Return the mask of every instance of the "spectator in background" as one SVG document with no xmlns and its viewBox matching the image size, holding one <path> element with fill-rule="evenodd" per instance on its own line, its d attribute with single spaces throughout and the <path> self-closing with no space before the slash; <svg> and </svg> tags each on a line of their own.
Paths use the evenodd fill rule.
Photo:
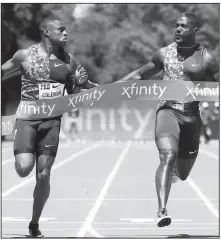
<svg viewBox="0 0 221 241">
<path fill-rule="evenodd" d="M 203 102 L 201 106 L 201 111 L 200 111 L 202 122 L 202 134 L 204 137 L 206 145 L 211 139 L 212 132 L 210 127 L 209 124 L 209 119 L 211 118 L 211 114 L 212 114 L 209 108 L 209 104 L 207 102 Z"/>
<path fill-rule="evenodd" d="M 213 111 L 212 114 L 212 118 L 211 116 L 212 120 L 217 121 L 219 120 L 219 112 L 220 114 L 219 106 L 219 102 L 218 101 L 214 103 Z"/>
<path fill-rule="evenodd" d="M 78 125 L 77 127 L 78 118 L 80 114 L 80 110 L 76 108 L 72 110 L 64 114 L 63 113 L 62 122 L 62 136 L 61 138 L 66 141 L 73 141 L 78 139 Z"/>
</svg>

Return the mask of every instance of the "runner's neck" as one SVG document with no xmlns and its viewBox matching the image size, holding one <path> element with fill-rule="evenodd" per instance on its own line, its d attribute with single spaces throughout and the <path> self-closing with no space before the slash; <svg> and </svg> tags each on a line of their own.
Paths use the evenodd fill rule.
<svg viewBox="0 0 221 241">
<path fill-rule="evenodd" d="M 178 54 L 184 57 L 187 57 L 192 55 L 195 51 L 197 44 L 196 42 L 191 45 L 187 46 L 181 46 L 177 45 L 177 50 Z"/>
<path fill-rule="evenodd" d="M 50 40 L 46 39 L 42 41 L 40 45 L 43 51 L 50 57 L 53 55 L 57 57 L 58 58 L 60 50 L 60 46 L 53 44 L 52 44 Z"/>
</svg>

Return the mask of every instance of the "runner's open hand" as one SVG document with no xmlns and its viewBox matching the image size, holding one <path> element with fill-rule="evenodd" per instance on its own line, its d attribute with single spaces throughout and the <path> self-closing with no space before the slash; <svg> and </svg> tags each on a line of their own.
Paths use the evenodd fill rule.
<svg viewBox="0 0 221 241">
<path fill-rule="evenodd" d="M 76 73 L 75 71 L 76 82 L 79 86 L 80 85 L 84 83 L 84 82 L 88 80 L 88 76 L 87 72 L 84 67 L 83 68 L 80 64 L 77 68 Z"/>
</svg>

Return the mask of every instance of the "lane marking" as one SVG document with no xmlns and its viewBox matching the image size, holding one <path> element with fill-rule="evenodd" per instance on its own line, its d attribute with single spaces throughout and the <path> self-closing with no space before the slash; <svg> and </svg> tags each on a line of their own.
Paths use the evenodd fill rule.
<svg viewBox="0 0 221 241">
<path fill-rule="evenodd" d="M 13 147 L 2 147 L 1 152 L 3 153 L 13 150 Z"/>
<path fill-rule="evenodd" d="M 205 155 L 207 155 L 207 156 L 217 160 L 219 160 L 219 156 L 216 155 L 211 152 L 206 150 L 207 149 L 201 149 L 203 148 L 199 149 L 199 152 Z"/>
<path fill-rule="evenodd" d="M 155 225 L 155 223 L 150 222 L 145 223 L 127 222 L 93 222 L 94 225 L 104 225 L 102 226 L 109 225 L 126 226 L 130 226 L 130 225 L 134 226 L 139 225 L 145 226 L 146 225 Z M 180 225 L 191 226 L 195 225 L 204 226 L 219 226 L 219 224 L 218 222 L 214 223 L 215 222 L 209 223 L 203 223 L 185 222 L 176 222 L 178 223 L 173 223 L 173 225 Z M 46 224 L 49 224 L 54 225 L 59 224 L 57 225 L 64 224 L 73 224 L 71 225 L 77 224 L 81 224 L 85 223 L 83 221 L 79 222 L 63 221 L 51 221 Z M 26 221 L 21 220 L 23 221 L 2 221 L 5 223 L 13 223 L 13 224 L 17 222 L 18 223 L 29 222 L 30 220 L 30 219 Z"/>
<path fill-rule="evenodd" d="M 139 201 L 157 201 L 157 198 L 148 198 L 144 199 L 134 198 L 127 198 L 123 199 L 119 198 L 120 199 L 116 199 L 106 198 L 108 199 L 104 199 L 104 201 Z M 90 201 L 94 201 L 97 199 L 83 198 L 50 198 L 51 201 L 84 201 L 88 202 Z M 171 201 L 201 201 L 201 198 L 170 198 Z M 2 201 L 33 201 L 33 199 L 31 198 L 3 198 Z M 207 197 L 210 200 L 219 200 L 219 198 Z"/>
<path fill-rule="evenodd" d="M 136 227 L 138 228 L 132 227 L 128 227 L 130 228 L 97 228 L 97 230 L 158 230 L 159 232 L 159 228 L 158 227 L 152 228 L 146 227 L 142 228 Z M 42 231 L 76 231 L 80 229 L 78 228 L 61 229 L 57 228 L 53 229 L 54 228 L 48 229 L 50 228 L 41 228 Z M 201 230 L 201 229 L 205 231 L 206 230 L 211 229 L 217 229 L 218 232 L 219 227 L 208 227 L 205 229 L 205 227 L 190 227 L 187 229 L 194 230 Z M 176 228 L 171 227 L 167 228 L 164 228 L 165 231 L 176 230 L 186 230 L 186 227 L 178 227 Z M 27 229 L 4 229 L 4 232 L 17 231 L 23 231 L 27 232 Z M 205 235 L 197 235 L 196 236 L 202 237 Z M 105 237 L 107 237 L 107 238 L 112 236 L 110 235 Z M 5 234 L 1 235 L 3 236 L 7 235 Z M 216 236 L 214 235 L 216 234 L 212 235 L 210 236 Z M 76 238 L 75 235 L 74 238 Z M 62 235 L 61 238 L 63 237 Z M 12 233 L 11 235 L 13 235 Z M 137 236 L 139 236 L 138 234 Z M 192 236 L 194 236 L 193 234 Z M 148 235 L 147 236 L 148 238 Z"/>
<path fill-rule="evenodd" d="M 68 163 L 73 160 L 82 155 L 86 153 L 102 146 L 101 144 L 97 144 L 90 147 L 76 153 L 70 156 L 57 164 L 55 164 L 52 168 L 51 172 L 52 172 L 57 169 Z M 25 186 L 33 181 L 35 181 L 35 176 L 33 176 L 23 181 L 18 184 L 14 186 L 8 190 L 2 193 L 2 196 L 3 198 L 7 196 L 21 188 Z"/>
<path fill-rule="evenodd" d="M 104 236 L 100 235 L 91 225 L 88 230 L 89 233 L 95 237 L 102 238 L 104 238 Z"/>
<path fill-rule="evenodd" d="M 191 187 L 196 193 L 203 201 L 208 209 L 209 209 L 216 218 L 219 219 L 219 213 L 218 211 L 211 202 L 203 193 L 200 189 L 190 177 L 188 177 L 187 180 L 188 183 Z"/>
<path fill-rule="evenodd" d="M 126 146 L 122 151 L 114 167 L 108 177 L 96 201 L 94 205 L 88 214 L 84 224 L 78 233 L 76 237 L 84 237 L 87 231 L 90 227 L 107 193 L 117 173 L 131 146 L 132 142 L 133 141 L 128 141 L 127 145 Z M 147 120 L 137 131 L 133 139 L 137 139 L 141 136 L 144 131 L 150 120 L 150 118 L 153 112 L 153 110 L 149 110 L 148 115 L 146 120 Z"/>
<path fill-rule="evenodd" d="M 9 159 L 2 162 L 2 166 L 3 165 L 16 161 L 15 160 L 14 156 L 12 159 Z M 69 146 L 65 143 L 60 145 L 59 144 L 59 148 L 64 147 L 71 147 Z M 13 148 L 11 148 L 9 149 L 12 150 L 13 153 Z M 2 152 L 4 152 L 3 149 Z"/>
<path fill-rule="evenodd" d="M 2 217 L 2 222 L 7 223 L 22 222 L 29 222 L 31 220 L 31 216 L 30 218 L 26 217 Z M 55 220 L 58 218 L 46 217 L 40 217 L 40 222 L 46 222 L 48 221 Z"/>
<path fill-rule="evenodd" d="M 13 159 L 5 160 L 6 161 L 2 162 L 2 165 L 8 164 L 9 163 L 14 162 L 15 158 L 11 158 Z"/>
<path fill-rule="evenodd" d="M 143 228 L 137 227 L 138 228 L 134 227 L 131 227 L 127 228 L 97 228 L 97 230 L 158 230 L 159 232 L 159 227 L 152 228 L 146 227 Z M 217 231 L 219 230 L 219 226 L 217 227 L 206 227 L 208 228 L 202 227 L 189 227 L 188 230 L 198 230 L 198 229 L 200 230 L 217 229 Z M 178 227 L 176 228 L 170 227 L 166 228 L 164 228 L 165 231 L 176 230 L 186 230 L 186 227 Z M 202 235 L 198 235 L 196 236 L 200 236 Z M 148 238 L 148 235 L 147 236 Z M 202 236 L 203 238 L 203 235 Z"/>
<path fill-rule="evenodd" d="M 133 223 L 156 223 L 156 219 L 150 218 L 120 218 L 121 221 L 129 221 Z M 176 222 L 193 222 L 193 220 L 191 219 L 174 219 L 171 221 Z"/>
<path fill-rule="evenodd" d="M 103 201 L 112 182 L 122 163 L 131 145 L 131 144 L 130 140 L 128 143 L 121 153 L 114 167 L 108 177 L 100 193 L 100 194 L 96 200 L 95 204 L 94 205 L 90 211 L 88 215 L 84 224 L 81 229 L 78 233 L 76 237 L 84 237 L 84 236 L 90 227 Z"/>
<path fill-rule="evenodd" d="M 211 202 L 208 197 L 205 196 L 201 190 L 189 176 L 187 179 L 188 184 L 191 186 L 191 187 L 203 201 L 206 206 L 213 214 L 218 220 L 219 218 L 219 213 L 218 211 Z M 203 154 L 206 155 L 211 158 L 218 160 L 219 158 L 220 157 L 216 155 L 211 152 L 206 150 L 202 148 L 198 151 Z"/>
</svg>

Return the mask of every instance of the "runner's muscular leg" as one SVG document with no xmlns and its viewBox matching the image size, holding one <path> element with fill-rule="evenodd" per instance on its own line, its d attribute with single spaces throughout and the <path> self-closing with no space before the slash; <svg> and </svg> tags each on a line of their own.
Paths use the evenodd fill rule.
<svg viewBox="0 0 221 241">
<path fill-rule="evenodd" d="M 49 196 L 50 192 L 50 175 L 51 169 L 55 159 L 55 156 L 41 155 L 40 155 L 37 160 L 36 173 L 36 180 L 37 180 L 33 195 L 34 199 L 33 207 L 33 211 L 31 223 L 33 223 L 37 224 L 38 222 L 45 204 Z"/>
<path fill-rule="evenodd" d="M 20 177 L 24 177 L 28 176 L 33 169 L 33 168 L 35 164 L 35 155 L 31 153 L 23 153 L 15 155 L 15 169 L 18 174 Z"/>
<path fill-rule="evenodd" d="M 25 177 L 29 175 L 33 168 L 35 164 L 35 155 L 36 135 L 36 130 L 32 127 L 30 126 L 28 122 L 23 120 L 17 119 L 16 124 L 16 128 L 14 140 L 14 147 L 15 165 L 15 169 L 19 176 L 21 177 Z"/>
<path fill-rule="evenodd" d="M 178 158 L 176 166 L 178 175 L 181 180 L 184 181 L 186 180 L 189 175 L 192 168 L 193 167 L 197 157 L 198 153 L 198 152 L 191 155 L 192 157 L 181 158 L 181 157 Z"/>
<path fill-rule="evenodd" d="M 172 181 L 172 171 L 178 156 L 179 141 L 179 137 L 180 131 L 179 124 L 177 120 L 174 115 L 167 110 L 162 110 L 158 111 L 156 118 L 155 131 L 155 141 L 159 152 L 160 164 L 156 172 L 155 180 L 158 199 L 158 203 L 159 211 L 166 207 L 167 202 L 170 190 Z"/>
<path fill-rule="evenodd" d="M 201 120 L 199 116 L 198 115 L 191 117 L 191 121 L 182 126 L 181 130 L 179 148 L 178 158 L 176 167 L 178 175 L 181 180 L 186 180 L 189 175 L 192 168 L 196 160 L 198 154 L 200 139 L 201 124 Z"/>
<path fill-rule="evenodd" d="M 175 138 L 171 136 L 172 137 L 161 137 L 156 140 L 156 144 L 159 151 L 160 164 L 156 172 L 155 180 L 157 192 L 159 208 L 159 211 L 164 208 L 166 208 L 166 206 L 171 186 L 172 180 L 172 171 L 175 163 L 177 159 L 178 149 L 178 140 Z"/>
<path fill-rule="evenodd" d="M 38 154 L 36 166 L 36 184 L 33 195 L 34 196 L 33 211 L 31 223 L 37 224 L 38 222 L 45 204 L 50 194 L 50 174 L 53 163 L 54 163 L 57 152 L 59 141 L 60 126 L 53 126 L 53 124 L 56 120 L 54 121 L 47 121 L 43 123 L 40 127 L 38 131 Z"/>
</svg>

